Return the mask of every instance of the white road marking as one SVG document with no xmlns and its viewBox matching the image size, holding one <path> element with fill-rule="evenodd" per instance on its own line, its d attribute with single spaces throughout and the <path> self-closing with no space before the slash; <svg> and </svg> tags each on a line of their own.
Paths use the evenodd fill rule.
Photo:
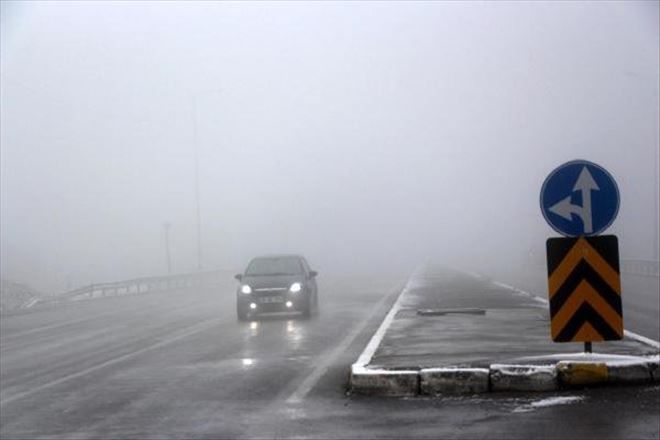
<svg viewBox="0 0 660 440">
<path fill-rule="evenodd" d="M 454 270 L 454 271 L 466 274 L 474 278 L 479 279 L 484 279 L 483 275 L 478 273 L 466 270 L 457 267 L 451 266 L 449 266 L 449 269 Z"/>
<path fill-rule="evenodd" d="M 657 349 L 660 349 L 660 342 L 654 340 L 638 334 L 624 329 L 624 336 L 625 336 L 638 341 L 639 342 L 650 346 Z"/>
<path fill-rule="evenodd" d="M 405 285 L 394 304 L 374 335 L 373 335 L 366 348 L 358 358 L 355 364 L 362 366 L 368 365 L 375 352 L 383 338 L 387 329 L 388 329 L 392 322 L 401 305 L 401 299 L 403 295 L 408 289 L 408 284 Z"/>
<path fill-rule="evenodd" d="M 527 297 L 539 303 L 544 306 L 548 306 L 548 301 L 545 299 L 528 292 L 507 284 L 497 281 L 491 281 L 492 284 L 502 288 L 510 290 L 517 294 Z"/>
<path fill-rule="evenodd" d="M 411 281 L 422 271 L 422 267 L 420 266 L 409 276 L 406 283 L 394 304 L 376 332 L 373 336 L 365 349 L 353 366 L 363 367 L 369 364 L 375 352 L 392 322 L 396 314 L 399 310 L 401 306 L 401 300 L 404 295 L 410 288 Z"/>
<path fill-rule="evenodd" d="M 0 338 L 1 341 L 5 341 L 11 339 L 16 338 L 35 333 L 48 330 L 52 330 L 60 327 L 64 327 L 88 321 L 95 319 L 93 318 L 86 317 L 78 320 L 68 321 L 63 323 L 61 322 L 53 324 L 35 328 L 28 330 L 20 332 L 9 334 Z"/>
<path fill-rule="evenodd" d="M 80 371 L 46 383 L 26 391 L 9 396 L 4 398 L 0 398 L 0 407 L 4 405 L 29 396 L 71 380 L 76 379 L 104 368 L 124 361 L 149 351 L 157 349 L 211 328 L 216 325 L 219 318 L 213 318 L 189 327 L 181 331 L 177 331 L 174 335 L 151 345 L 138 350 L 115 358 Z"/>
<path fill-rule="evenodd" d="M 322 356 L 315 369 L 310 373 L 290 396 L 286 400 L 286 404 L 291 404 L 300 403 L 318 382 L 337 358 L 345 352 L 354 340 L 364 329 L 371 319 L 380 309 L 383 304 L 390 295 L 385 295 L 373 308 L 369 316 L 356 326 L 351 331 L 332 352 Z"/>
</svg>

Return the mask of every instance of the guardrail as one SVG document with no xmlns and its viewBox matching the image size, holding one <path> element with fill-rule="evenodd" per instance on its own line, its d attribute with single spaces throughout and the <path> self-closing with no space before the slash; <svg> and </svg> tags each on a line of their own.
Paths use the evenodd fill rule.
<svg viewBox="0 0 660 440">
<path fill-rule="evenodd" d="M 42 305 L 122 295 L 127 295 L 170 290 L 183 288 L 204 286 L 218 283 L 230 276 L 232 272 L 224 270 L 208 271 L 172 275 L 145 277 L 109 283 L 97 283 L 85 286 L 54 296 L 40 299 L 36 305 Z"/>
<path fill-rule="evenodd" d="M 621 272 L 626 274 L 635 275 L 647 276 L 654 277 L 660 277 L 660 272 L 659 267 L 660 265 L 658 261 L 650 260 L 621 260 Z"/>
</svg>

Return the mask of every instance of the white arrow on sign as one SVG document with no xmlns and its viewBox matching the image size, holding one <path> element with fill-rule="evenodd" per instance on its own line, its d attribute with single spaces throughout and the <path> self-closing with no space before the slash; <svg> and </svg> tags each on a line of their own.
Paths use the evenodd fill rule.
<svg viewBox="0 0 660 440">
<path fill-rule="evenodd" d="M 578 191 L 582 191 L 582 206 L 571 204 L 571 195 L 568 196 L 549 208 L 550 211 L 568 220 L 572 220 L 573 212 L 581 218 L 584 226 L 584 233 L 593 233 L 593 224 L 591 200 L 591 191 L 601 190 L 586 167 L 584 166 L 573 188 L 573 192 Z"/>
</svg>

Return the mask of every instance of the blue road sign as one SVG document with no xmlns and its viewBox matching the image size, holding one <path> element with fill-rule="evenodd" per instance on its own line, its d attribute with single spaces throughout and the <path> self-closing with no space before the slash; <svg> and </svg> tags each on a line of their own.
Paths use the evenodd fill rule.
<svg viewBox="0 0 660 440">
<path fill-rule="evenodd" d="M 619 193 L 617 185 L 613 178 L 605 169 L 598 165 L 584 160 L 575 160 L 561 165 L 549 174 L 542 186 L 540 198 L 541 209 L 544 217 L 553 229 L 566 236 L 590 236 L 599 234 L 609 227 L 615 219 L 619 209 Z"/>
</svg>

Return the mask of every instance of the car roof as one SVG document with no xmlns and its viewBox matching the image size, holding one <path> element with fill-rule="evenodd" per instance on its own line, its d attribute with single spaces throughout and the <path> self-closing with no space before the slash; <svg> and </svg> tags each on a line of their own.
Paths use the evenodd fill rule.
<svg viewBox="0 0 660 440">
<path fill-rule="evenodd" d="M 262 255 L 254 257 L 253 260 L 260 259 L 264 259 L 269 258 L 267 259 L 276 258 L 291 258 L 304 259 L 301 255 L 295 254 L 269 254 L 267 255 Z"/>
</svg>

